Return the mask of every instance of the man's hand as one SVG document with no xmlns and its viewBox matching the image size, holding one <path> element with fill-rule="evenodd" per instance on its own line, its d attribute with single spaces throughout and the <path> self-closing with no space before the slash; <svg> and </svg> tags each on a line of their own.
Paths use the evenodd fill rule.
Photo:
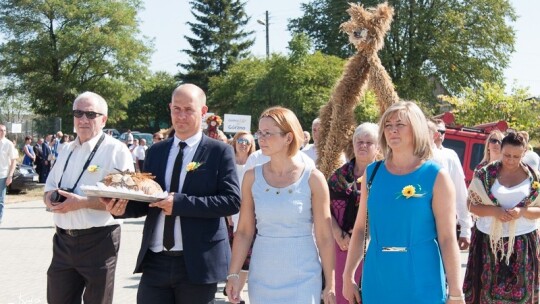
<svg viewBox="0 0 540 304">
<path fill-rule="evenodd" d="M 10 185 L 12 182 L 13 178 L 12 176 L 8 176 L 6 180 L 6 187 Z"/>
<path fill-rule="evenodd" d="M 51 212 L 58 213 L 65 213 L 83 208 L 86 206 L 87 197 L 85 197 L 58 189 L 59 194 L 66 197 L 65 201 L 59 204 L 53 205 L 50 200 L 50 195 L 52 191 L 47 194 L 46 199 L 46 205 L 50 208 Z"/>
<path fill-rule="evenodd" d="M 106 206 L 106 210 L 110 212 L 112 215 L 116 216 L 120 216 L 124 214 L 128 202 L 129 201 L 125 199 L 105 198 L 99 198 L 100 202 L 102 203 Z"/>
<path fill-rule="evenodd" d="M 470 244 L 470 239 L 465 237 L 459 237 L 458 242 L 458 243 L 460 250 L 467 250 L 469 248 Z"/>
<path fill-rule="evenodd" d="M 166 199 L 153 203 L 152 203 L 148 206 L 152 207 L 156 207 L 161 208 L 165 215 L 172 215 L 173 203 L 174 194 L 172 192 Z"/>
</svg>

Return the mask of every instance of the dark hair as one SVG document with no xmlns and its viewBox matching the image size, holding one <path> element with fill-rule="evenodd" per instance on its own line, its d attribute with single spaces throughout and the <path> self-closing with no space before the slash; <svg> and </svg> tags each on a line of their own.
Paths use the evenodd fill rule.
<svg viewBox="0 0 540 304">
<path fill-rule="evenodd" d="M 503 138 L 501 144 L 501 148 L 505 146 L 505 145 L 518 146 L 522 147 L 526 149 L 527 147 L 527 142 L 523 136 L 515 132 L 510 132 Z"/>
<path fill-rule="evenodd" d="M 30 136 L 25 136 L 25 141 L 30 140 L 32 140 L 32 137 Z"/>
</svg>

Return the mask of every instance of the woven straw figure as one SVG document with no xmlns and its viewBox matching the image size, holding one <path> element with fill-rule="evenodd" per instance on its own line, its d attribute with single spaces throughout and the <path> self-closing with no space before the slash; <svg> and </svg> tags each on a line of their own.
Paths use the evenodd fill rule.
<svg viewBox="0 0 540 304">
<path fill-rule="evenodd" d="M 352 136 L 357 125 L 354 115 L 354 110 L 368 86 L 373 90 L 377 97 L 379 108 L 381 114 L 393 103 L 399 100 L 389 76 L 378 58 L 377 52 L 383 47 L 385 34 L 389 31 L 393 15 L 393 8 L 384 3 L 375 8 L 365 9 L 360 5 L 352 4 L 347 11 L 352 18 L 341 25 L 341 30 L 349 35 L 349 41 L 357 48 L 357 53 L 350 58 L 346 65 L 341 78 L 337 83 L 327 104 L 321 108 L 319 117 L 321 121 L 320 130 L 320 138 L 317 144 L 318 158 L 317 163 L 318 167 L 327 178 L 340 166 L 340 156 L 344 151 L 349 159 L 353 155 Z"/>
</svg>

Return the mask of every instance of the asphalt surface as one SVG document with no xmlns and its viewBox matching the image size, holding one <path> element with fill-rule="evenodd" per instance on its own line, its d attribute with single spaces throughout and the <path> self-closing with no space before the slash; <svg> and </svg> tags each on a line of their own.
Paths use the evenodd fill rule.
<svg viewBox="0 0 540 304">
<path fill-rule="evenodd" d="M 3 222 L 0 227 L 0 304 L 29 304 L 46 303 L 46 273 L 52 257 L 52 238 L 55 232 L 51 213 L 47 212 L 41 200 L 5 204 Z M 141 241 L 144 218 L 123 220 L 121 242 L 116 273 L 114 303 L 122 304 L 129 303 L 136 303 L 136 294 L 141 274 L 133 274 L 133 271 Z M 216 303 L 227 303 L 222 293 L 224 284 L 220 282 L 216 296 Z M 467 259 L 467 252 L 462 252 L 461 257 L 463 275 Z M 243 298 L 249 303 L 247 293 L 244 291 Z"/>
<path fill-rule="evenodd" d="M 46 273 L 52 257 L 52 238 L 55 232 L 51 213 L 46 212 L 44 205 L 40 200 L 6 204 L 4 209 L 3 222 L 0 227 L 0 304 L 29 304 L 46 303 Z M 122 235 L 115 281 L 114 303 L 122 304 L 131 303 L 136 303 L 136 294 L 141 274 L 133 274 L 135 264 L 141 241 L 144 218 L 124 220 L 122 227 Z M 222 293 L 224 284 L 220 283 L 216 295 L 216 303 L 227 303 Z M 246 293 L 243 298 L 247 300 Z"/>
</svg>

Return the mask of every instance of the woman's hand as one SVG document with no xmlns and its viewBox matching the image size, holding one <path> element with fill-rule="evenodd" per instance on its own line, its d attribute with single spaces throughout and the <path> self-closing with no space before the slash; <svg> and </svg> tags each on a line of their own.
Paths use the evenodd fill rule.
<svg viewBox="0 0 540 304">
<path fill-rule="evenodd" d="M 507 209 L 506 212 L 511 215 L 513 219 L 517 219 L 523 216 L 524 210 L 523 208 L 519 207 L 513 207 L 515 208 Z"/>
<path fill-rule="evenodd" d="M 503 208 L 499 208 L 497 212 L 497 217 L 500 221 L 504 223 L 508 222 L 515 219 L 514 218 L 509 212 L 508 212 L 504 209 Z"/>
<path fill-rule="evenodd" d="M 335 292 L 334 288 L 326 287 L 325 288 L 323 291 L 323 300 L 325 304 L 334 304 L 336 303 L 336 299 Z"/>
<path fill-rule="evenodd" d="M 228 299 L 229 302 L 234 303 L 240 303 L 241 300 L 240 295 L 240 290 L 241 286 L 239 277 L 232 277 L 227 280 L 227 282 L 225 288 Z"/>
<path fill-rule="evenodd" d="M 341 251 L 347 251 L 349 246 L 350 238 L 349 234 L 344 232 L 342 232 L 340 237 L 337 238 L 336 241 Z"/>
<path fill-rule="evenodd" d="M 343 283 L 343 295 L 346 300 L 351 304 L 361 303 L 360 302 L 360 295 L 358 285 L 352 280 L 344 280 Z"/>
</svg>

